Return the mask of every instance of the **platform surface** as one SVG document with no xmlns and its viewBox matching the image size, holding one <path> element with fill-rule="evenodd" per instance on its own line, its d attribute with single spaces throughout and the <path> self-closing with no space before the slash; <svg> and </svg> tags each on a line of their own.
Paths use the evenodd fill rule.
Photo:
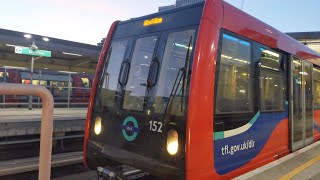
<svg viewBox="0 0 320 180">
<path fill-rule="evenodd" d="M 42 109 L 35 109 L 31 110 L 25 109 L 13 109 L 7 108 L 9 109 L 0 109 L 0 138 L 3 138 L 19 136 L 34 135 L 40 134 L 40 130 L 42 114 Z M 85 122 L 87 114 L 87 108 L 55 108 L 54 110 L 53 129 L 54 133 L 80 132 L 84 130 L 85 126 Z M 0 144 L 2 143 L 0 140 Z"/>
<path fill-rule="evenodd" d="M 7 108 L 9 109 L 0 109 L 0 123 L 17 122 L 28 122 L 41 121 L 41 109 L 35 109 L 31 110 L 25 109 L 13 109 Z M 85 119 L 87 114 L 87 108 L 55 108 L 54 111 L 54 119 L 55 121 L 60 120 L 66 120 L 81 119 Z"/>
<path fill-rule="evenodd" d="M 308 179 L 320 180 L 320 141 L 315 143 L 286 156 L 278 160 L 264 166 L 253 171 L 247 173 L 234 179 L 238 180 L 269 180 L 273 179 L 282 180 L 288 180 L 290 179 L 295 180 Z"/>
</svg>

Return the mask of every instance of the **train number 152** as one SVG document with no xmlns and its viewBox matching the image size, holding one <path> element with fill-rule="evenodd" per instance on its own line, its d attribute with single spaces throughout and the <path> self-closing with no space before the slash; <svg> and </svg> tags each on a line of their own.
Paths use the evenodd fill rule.
<svg viewBox="0 0 320 180">
<path fill-rule="evenodd" d="M 154 121 L 149 121 L 149 129 L 150 131 L 162 133 L 162 126 L 163 126 L 162 122 Z"/>
</svg>

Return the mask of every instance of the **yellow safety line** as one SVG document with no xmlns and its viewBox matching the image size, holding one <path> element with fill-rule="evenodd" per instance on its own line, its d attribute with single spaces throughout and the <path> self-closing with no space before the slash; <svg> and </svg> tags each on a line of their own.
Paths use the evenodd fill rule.
<svg viewBox="0 0 320 180">
<path fill-rule="evenodd" d="M 293 170 L 287 174 L 279 178 L 278 180 L 288 180 L 292 178 L 303 171 L 307 168 L 309 167 L 318 161 L 320 161 L 320 155 L 316 157 L 301 165 Z"/>
</svg>

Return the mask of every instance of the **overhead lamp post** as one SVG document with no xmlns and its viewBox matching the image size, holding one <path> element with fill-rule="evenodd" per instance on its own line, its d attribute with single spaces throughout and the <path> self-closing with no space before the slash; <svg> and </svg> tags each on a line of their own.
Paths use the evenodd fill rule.
<svg viewBox="0 0 320 180">
<path fill-rule="evenodd" d="M 242 0 L 241 6 L 241 10 L 243 10 L 244 2 L 246 0 Z"/>
<path fill-rule="evenodd" d="M 34 64 L 35 58 L 32 54 L 31 63 L 30 78 L 30 83 L 32 86 L 33 78 Z M 29 96 L 29 102 L 28 109 L 31 110 L 32 110 L 32 106 L 33 98 L 32 96 Z M 37 51 L 38 49 L 37 45 L 36 47 L 34 40 L 32 44 L 30 47 L 31 50 L 33 51 Z"/>
<path fill-rule="evenodd" d="M 30 78 L 31 84 L 31 86 L 33 81 L 34 63 L 35 61 L 43 57 L 51 57 L 51 51 L 41 50 L 39 50 L 35 43 L 34 39 L 32 39 L 32 45 L 29 47 L 25 47 L 13 45 L 9 45 L 15 47 L 15 53 L 17 54 L 21 54 L 28 55 L 32 56 L 31 61 Z M 32 110 L 32 103 L 33 101 L 32 96 L 29 96 L 29 102 L 28 106 L 29 110 Z M 25 34 L 24 37 L 31 40 L 32 36 L 31 34 Z M 46 37 L 42 37 L 42 40 L 46 42 L 50 41 L 50 39 Z M 37 56 L 37 58 L 34 57 Z"/>
</svg>

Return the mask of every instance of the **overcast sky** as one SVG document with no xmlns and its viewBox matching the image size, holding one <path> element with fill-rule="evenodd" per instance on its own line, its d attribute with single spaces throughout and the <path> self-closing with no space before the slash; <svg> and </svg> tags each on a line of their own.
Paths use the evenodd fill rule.
<svg viewBox="0 0 320 180">
<path fill-rule="evenodd" d="M 0 19 L 0 28 L 36 34 L 90 44 L 96 44 L 100 42 L 101 38 L 106 36 L 111 23 L 116 20 L 124 20 L 152 13 L 157 12 L 159 6 L 174 4 L 176 0 L 76 0 L 6 0 L 1 2 Z M 320 16 L 319 14 L 320 0 L 244 0 L 243 10 L 252 15 L 278 29 L 284 32 L 320 31 Z M 242 0 L 225 0 L 240 9 Z"/>
</svg>

